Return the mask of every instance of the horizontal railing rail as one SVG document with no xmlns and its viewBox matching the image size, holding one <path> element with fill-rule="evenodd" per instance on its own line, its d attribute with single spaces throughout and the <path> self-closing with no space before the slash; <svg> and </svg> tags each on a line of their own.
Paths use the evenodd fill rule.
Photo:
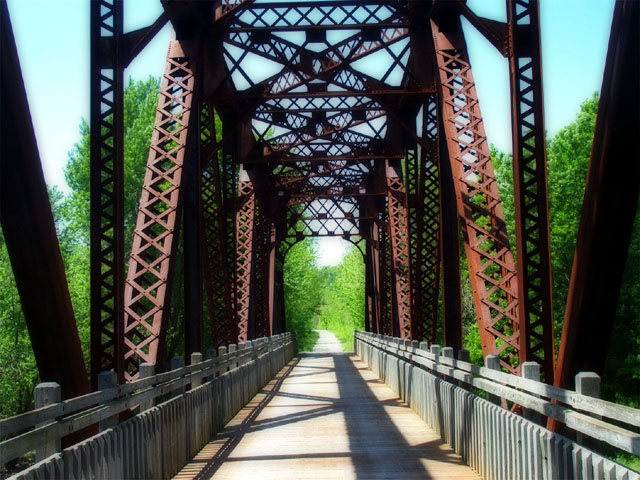
<svg viewBox="0 0 640 480">
<path fill-rule="evenodd" d="M 640 425 L 640 410 L 617 404 L 577 392 L 554 387 L 533 379 L 520 377 L 491 368 L 474 365 L 468 361 L 468 351 L 460 351 L 463 360 L 453 358 L 453 349 L 440 349 L 438 345 L 429 346 L 425 343 L 357 331 L 354 337 L 356 353 L 408 403 L 417 402 L 415 407 L 430 418 L 436 430 L 442 433 L 448 443 L 459 444 L 461 452 L 480 441 L 461 438 L 475 435 L 468 418 L 452 408 L 478 412 L 505 428 L 493 427 L 492 434 L 508 437 L 513 441 L 515 437 L 513 429 L 523 422 L 536 432 L 538 442 L 547 441 L 559 445 L 581 458 L 584 452 L 613 470 L 622 473 L 620 477 L 600 476 L 595 478 L 640 478 L 630 470 L 606 459 L 580 445 L 550 431 L 540 425 L 544 417 L 555 419 L 577 433 L 578 439 L 583 435 L 599 440 L 626 452 L 640 456 L 640 434 L 633 430 Z M 548 452 L 534 441 L 530 448 L 547 452 L 547 457 L 540 459 L 541 465 L 552 457 L 557 461 L 555 467 L 565 475 L 571 470 L 575 474 L 579 466 L 569 466 L 569 460 L 558 461 L 559 454 Z M 490 463 L 499 461 L 495 458 L 485 464 L 481 462 L 474 465 L 490 478 L 503 478 L 489 473 L 496 473 Z M 514 447 L 505 444 L 502 454 L 513 455 L 513 463 L 524 461 L 522 455 L 513 453 L 521 446 Z M 524 418 L 500 406 L 505 404 L 504 399 L 523 408 Z M 416 390 L 438 405 L 437 409 L 422 405 L 423 399 L 416 397 Z M 494 365 L 499 369 L 499 362 L 488 358 L 485 365 Z M 477 396 L 478 391 L 484 392 L 487 400 Z M 483 438 L 485 448 L 493 439 Z M 422 378 L 422 383 L 416 383 L 416 377 Z M 586 375 L 579 374 L 578 381 Z M 590 379 L 596 374 L 586 374 Z M 446 402 L 440 395 L 448 396 Z"/>
<path fill-rule="evenodd" d="M 29 451 L 35 450 L 88 427 L 113 418 L 126 411 L 131 411 L 140 405 L 153 406 L 154 401 L 184 392 L 188 385 L 196 386 L 227 372 L 232 372 L 295 341 L 295 337 L 289 333 L 261 338 L 237 346 L 220 347 L 217 353 L 214 349 L 207 352 L 208 359 L 188 366 L 181 366 L 170 371 L 153 375 L 131 382 L 52 404 L 12 417 L 0 420 L 0 459 L 3 464 Z M 201 358 L 201 353 L 191 358 Z"/>
</svg>

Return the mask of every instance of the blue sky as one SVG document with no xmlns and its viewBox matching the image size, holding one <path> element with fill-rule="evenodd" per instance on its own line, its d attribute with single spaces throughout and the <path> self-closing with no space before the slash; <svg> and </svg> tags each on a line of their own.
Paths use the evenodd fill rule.
<svg viewBox="0 0 640 480">
<path fill-rule="evenodd" d="M 78 127 L 81 119 L 89 116 L 89 0 L 7 0 L 15 35 L 39 149 L 47 182 L 66 190 L 63 171 L 69 152 L 80 138 Z M 614 4 L 614 0 L 540 0 L 544 91 L 546 128 L 550 136 L 575 118 L 581 103 L 595 91 L 600 89 Z M 510 128 L 509 85 L 507 61 L 478 33 L 466 22 L 464 27 L 488 140 L 503 151 L 511 151 Z M 149 75 L 161 76 L 171 30 L 166 26 L 125 73 L 125 78 L 146 79 Z M 125 31 L 133 30 L 151 24 L 161 12 L 160 0 L 125 0 Z M 506 20 L 505 0 L 468 0 L 469 7 L 480 15 L 498 20 Z M 337 251 L 339 242 L 329 242 L 331 251 Z"/>
</svg>

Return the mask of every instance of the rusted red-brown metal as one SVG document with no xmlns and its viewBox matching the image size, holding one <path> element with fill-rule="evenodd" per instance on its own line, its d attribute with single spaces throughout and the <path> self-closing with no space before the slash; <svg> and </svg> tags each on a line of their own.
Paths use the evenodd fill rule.
<svg viewBox="0 0 640 480">
<path fill-rule="evenodd" d="M 101 0 L 90 3 L 91 28 L 90 32 L 91 44 L 90 137 L 90 209 L 91 341 L 91 378 L 93 390 L 97 388 L 97 375 L 103 371 L 115 370 L 121 383 L 124 379 L 123 357 L 124 353 L 124 200 L 124 95 L 123 74 L 125 63 L 123 28 L 123 0 Z"/>
<path fill-rule="evenodd" d="M 252 271 L 254 260 L 255 200 L 255 185 L 241 165 L 238 183 L 238 193 L 235 232 L 236 243 L 235 248 L 236 270 L 236 314 L 238 330 L 238 342 L 245 342 L 250 339 L 250 332 L 251 284 Z"/>
<path fill-rule="evenodd" d="M 392 295 L 395 307 L 394 318 L 394 332 L 397 328 L 397 336 L 401 338 L 412 339 L 411 325 L 411 281 L 409 243 L 409 226 L 407 208 L 407 198 L 403 180 L 398 171 L 398 165 L 395 169 L 388 160 L 385 165 L 386 169 L 390 245 L 391 249 L 391 280 L 393 287 Z"/>
<path fill-rule="evenodd" d="M 498 190 L 492 165 L 472 74 L 460 21 L 445 9 L 432 22 L 439 76 L 439 88 L 445 134 L 447 141 L 457 199 L 458 210 L 464 226 L 465 247 L 484 354 L 500 354 L 502 366 L 510 371 L 516 371 L 519 360 L 519 331 L 517 281 L 514 261 L 511 253 Z"/>
<path fill-rule="evenodd" d="M 201 181 L 201 160 L 204 156 L 202 150 L 208 147 L 204 140 L 210 135 L 210 126 L 206 124 L 207 118 L 201 111 L 207 107 L 201 104 L 197 108 L 200 113 L 192 122 L 193 128 L 200 132 L 199 136 L 189 134 L 184 163 L 183 199 L 183 224 L 182 237 L 184 288 L 184 347 L 185 361 L 189 364 L 192 353 L 203 351 L 203 320 L 202 269 L 203 249 L 201 228 L 202 224 L 200 215 L 202 198 Z"/>
<path fill-rule="evenodd" d="M 155 123 L 134 235 L 125 291 L 125 333 L 124 373 L 126 380 L 137 378 L 139 364 L 145 362 L 161 365 L 163 360 L 163 337 L 166 332 L 173 272 L 175 264 L 181 206 L 182 173 L 190 126 L 195 80 L 192 54 L 185 52 L 181 43 L 173 41 L 169 49 L 165 70 L 162 80 Z M 197 122 L 192 122 L 191 131 L 197 131 Z"/>
<path fill-rule="evenodd" d="M 3 139 L 0 143 L 0 220 L 5 243 L 10 259 L 41 381 L 53 381 L 61 384 L 63 400 L 90 392 L 90 387 L 68 287 L 47 190 L 31 118 L 16 47 L 6 2 L 0 2 L 0 85 L 0 119 Z"/>
<path fill-rule="evenodd" d="M 409 198 L 409 223 L 412 295 L 412 339 L 434 343 L 438 319 L 438 306 L 440 278 L 440 224 L 438 132 L 437 97 L 431 94 L 423 104 L 421 116 L 423 144 L 414 144 L 414 149 L 407 151 L 406 166 L 406 175 Z"/>
<path fill-rule="evenodd" d="M 617 304 L 640 193 L 640 163 L 636 158 L 637 140 L 640 136 L 640 95 L 636 82 L 629 79 L 638 79 L 638 59 L 640 55 L 640 36 L 636 21 L 640 16 L 640 3 L 633 1 L 619 1 L 615 6 L 590 162 L 580 222 L 554 385 L 572 389 L 574 375 L 581 371 L 592 371 L 602 374 L 606 362 L 609 339 L 613 328 Z"/>
<path fill-rule="evenodd" d="M 442 320 L 445 345 L 457 349 L 462 348 L 462 311 L 461 288 L 460 253 L 460 232 L 459 227 L 460 221 L 456 205 L 456 195 L 448 148 L 443 134 L 439 136 L 439 149 L 440 155 L 439 160 L 439 193 L 442 267 Z M 444 129 L 440 121 L 439 130 Z"/>
<path fill-rule="evenodd" d="M 545 134 L 544 122 L 541 51 L 540 44 L 539 9 L 537 0 L 507 0 L 507 10 L 511 50 L 509 54 L 513 146 L 514 194 L 517 264 L 518 274 L 520 346 L 519 361 L 536 361 L 541 365 L 546 383 L 553 383 L 555 350 L 554 341 L 551 266 L 549 230 Z"/>
<path fill-rule="evenodd" d="M 224 189 L 230 185 L 222 176 L 231 169 L 225 163 L 232 161 L 232 157 L 223 155 L 223 150 L 213 148 L 217 138 L 214 110 L 210 104 L 206 104 L 202 112 L 202 122 L 209 127 L 201 135 L 201 142 L 204 144 L 201 153 L 210 152 L 202 162 L 202 207 L 200 211 L 203 227 L 205 285 L 212 343 L 215 348 L 237 342 L 237 327 L 234 314 L 233 291 L 235 287 L 234 266 L 229 260 L 235 252 L 228 252 L 229 237 L 233 238 L 233 230 L 229 230 L 227 220 L 233 208 L 229 203 L 233 203 L 234 196 L 227 194 Z"/>
</svg>

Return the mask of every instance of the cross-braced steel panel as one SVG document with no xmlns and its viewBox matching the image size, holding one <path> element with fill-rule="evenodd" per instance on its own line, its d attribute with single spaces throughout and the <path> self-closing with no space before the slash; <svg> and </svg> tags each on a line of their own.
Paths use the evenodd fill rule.
<svg viewBox="0 0 640 480">
<path fill-rule="evenodd" d="M 509 58 L 511 83 L 514 183 L 514 201 L 516 216 L 518 287 L 520 294 L 520 361 L 536 361 L 541 364 L 546 381 L 552 384 L 554 371 L 554 340 L 551 265 L 550 251 L 544 114 L 542 106 L 542 72 L 539 31 L 539 13 L 537 0 L 508 0 L 508 19 L 512 48 Z"/>
<path fill-rule="evenodd" d="M 182 169 L 189 131 L 195 79 L 192 65 L 193 59 L 184 55 L 178 43 L 172 43 L 162 80 L 155 123 L 134 235 L 125 291 L 125 375 L 127 379 L 136 378 L 140 362 L 162 363 L 162 355 L 158 353 L 163 344 L 162 338 L 166 331 L 173 271 L 177 247 L 182 177 Z"/>
<path fill-rule="evenodd" d="M 123 0 L 95 0 L 91 5 L 91 138 L 90 142 L 91 172 L 90 178 L 91 186 L 90 200 L 91 206 L 90 246 L 91 250 L 91 376 L 93 389 L 97 389 L 97 377 L 100 372 L 112 370 L 118 372 L 120 381 L 124 379 L 122 362 L 123 350 L 124 233 L 124 120 L 123 74 L 124 66 L 122 45 L 123 39 Z"/>
<path fill-rule="evenodd" d="M 502 366 L 514 372 L 518 366 L 519 336 L 517 283 L 515 266 L 509 243 L 499 194 L 480 111 L 477 94 L 458 19 L 455 33 L 440 31 L 436 23 L 432 21 L 436 48 L 436 57 L 439 73 L 443 121 L 455 184 L 458 207 L 464 226 L 465 247 L 484 354 L 500 354 Z"/>
<path fill-rule="evenodd" d="M 230 199 L 223 190 L 224 184 L 223 177 L 225 168 L 222 163 L 225 159 L 217 142 L 216 128 L 214 111 L 210 104 L 204 104 L 201 114 L 201 151 L 205 158 L 201 160 L 202 168 L 202 200 L 201 215 L 203 228 L 205 286 L 212 343 L 215 348 L 237 342 L 237 329 L 234 312 L 233 298 L 234 280 L 233 276 L 235 265 L 229 263 L 229 258 L 234 255 L 228 252 L 229 237 L 233 238 L 233 232 L 228 230 L 227 213 L 232 207 L 227 204 Z"/>
<path fill-rule="evenodd" d="M 251 305 L 251 290 L 252 270 L 254 266 L 254 243 L 255 221 L 255 192 L 254 183 L 248 179 L 240 179 L 238 186 L 238 210 L 236 216 L 236 244 L 235 248 L 236 270 L 236 311 L 238 331 L 238 342 L 244 342 L 250 340 L 249 336 Z"/>
<path fill-rule="evenodd" d="M 406 176 L 410 199 L 409 219 L 412 295 L 412 338 L 434 343 L 437 327 L 440 267 L 440 208 L 439 204 L 438 111 L 437 99 L 436 95 L 430 95 L 422 108 L 422 135 L 423 143 L 408 153 L 406 163 Z"/>
</svg>

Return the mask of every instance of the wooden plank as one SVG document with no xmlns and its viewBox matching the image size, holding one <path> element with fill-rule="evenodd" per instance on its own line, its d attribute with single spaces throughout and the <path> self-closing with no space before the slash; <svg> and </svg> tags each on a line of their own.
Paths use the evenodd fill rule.
<svg viewBox="0 0 640 480">
<path fill-rule="evenodd" d="M 308 354 L 285 376 L 288 366 L 244 408 L 234 418 L 219 435 L 202 450 L 175 478 L 191 478 L 241 478 L 281 479 L 286 478 L 308 479 L 361 478 L 433 478 L 474 479 L 479 478 L 433 431 L 362 363 L 352 355 L 338 353 Z"/>
</svg>

